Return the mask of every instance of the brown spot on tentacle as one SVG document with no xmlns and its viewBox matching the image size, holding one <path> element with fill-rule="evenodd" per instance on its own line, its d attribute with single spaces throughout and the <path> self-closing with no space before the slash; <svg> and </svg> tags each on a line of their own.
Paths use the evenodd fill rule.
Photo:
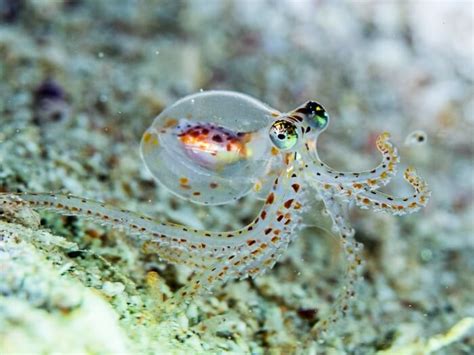
<svg viewBox="0 0 474 355">
<path fill-rule="evenodd" d="M 288 209 L 290 208 L 294 200 L 295 199 L 291 199 L 287 200 L 284 204 L 284 207 Z"/>
<path fill-rule="evenodd" d="M 296 193 L 299 191 L 300 187 L 300 185 L 296 183 L 291 185 L 293 189 L 295 192 Z"/>
<path fill-rule="evenodd" d="M 271 192 L 268 197 L 266 201 L 266 204 L 271 204 L 275 201 L 274 200 L 275 197 L 273 192 Z"/>
</svg>

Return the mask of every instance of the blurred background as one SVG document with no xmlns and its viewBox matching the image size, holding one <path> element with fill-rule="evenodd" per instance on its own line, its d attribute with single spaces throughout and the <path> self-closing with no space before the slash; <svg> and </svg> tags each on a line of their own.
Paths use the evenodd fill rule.
<svg viewBox="0 0 474 355">
<path fill-rule="evenodd" d="M 412 1 L 234 0 L 155 1 L 33 0 L 0 0 L 0 191 L 64 191 L 104 201 L 163 220 L 217 230 L 236 228 L 250 221 L 260 206 L 252 195 L 225 208 L 195 206 L 173 196 L 156 184 L 141 164 L 138 151 L 140 137 L 161 110 L 183 96 L 203 90 L 222 89 L 243 92 L 285 112 L 312 98 L 323 104 L 331 116 L 331 125 L 318 142 L 320 157 L 336 169 L 351 171 L 370 168 L 379 162 L 374 138 L 387 129 L 401 153 L 401 170 L 412 164 L 427 181 L 433 192 L 429 206 L 412 216 L 395 217 L 353 209 L 351 216 L 358 240 L 365 244 L 365 277 L 351 315 L 321 347 L 340 353 L 357 353 L 429 351 L 428 340 L 438 334 L 444 335 L 446 347 L 437 353 L 467 354 L 473 351 L 472 326 L 446 336 L 447 330 L 474 315 L 473 129 L 474 121 L 474 3 L 470 1 Z M 143 252 L 127 236 L 76 218 L 41 213 L 41 227 L 51 231 L 38 237 L 37 229 L 0 223 L 0 238 L 12 232 L 22 243 L 0 246 L 0 348 L 0 352 L 105 351 L 226 351 L 259 353 L 269 350 L 296 352 L 307 330 L 330 308 L 345 262 L 316 201 L 313 215 L 309 216 L 309 225 L 275 268 L 254 281 L 232 282 L 209 298 L 197 301 L 180 320 L 160 321 L 154 312 L 157 293 L 169 294 L 185 283 L 191 271 L 160 263 L 154 255 Z M 411 191 L 399 176 L 386 190 L 397 195 Z M 72 243 L 84 253 L 70 256 L 64 243 Z"/>
</svg>

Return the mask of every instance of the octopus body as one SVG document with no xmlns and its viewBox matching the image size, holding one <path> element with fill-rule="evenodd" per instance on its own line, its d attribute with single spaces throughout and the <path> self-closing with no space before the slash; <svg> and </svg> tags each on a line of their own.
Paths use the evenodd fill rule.
<svg viewBox="0 0 474 355">
<path fill-rule="evenodd" d="M 318 336 L 348 311 L 350 300 L 354 294 L 362 262 L 360 254 L 362 247 L 354 238 L 354 232 L 347 218 L 348 203 L 353 202 L 358 206 L 396 215 L 411 214 L 427 204 L 430 193 L 424 180 L 411 167 L 405 171 L 404 178 L 414 189 L 412 195 L 396 197 L 378 191 L 379 187 L 386 185 L 395 174 L 399 160 L 396 149 L 389 140 L 389 133 L 383 133 L 378 137 L 376 145 L 382 156 L 380 164 L 371 170 L 356 172 L 340 172 L 330 167 L 319 158 L 316 145 L 318 137 L 329 125 L 329 115 L 318 102 L 310 101 L 287 113 L 281 113 L 246 95 L 224 91 L 210 91 L 187 96 L 162 112 L 144 134 L 141 143 L 141 156 L 148 169 L 161 184 L 180 197 L 196 203 L 209 204 L 223 204 L 237 199 L 252 191 L 257 191 L 264 201 L 262 208 L 250 224 L 238 230 L 218 232 L 193 229 L 185 226 L 156 222 L 150 218 L 98 202 L 70 195 L 28 192 L 15 194 L 0 193 L 0 206 L 14 208 L 30 207 L 36 209 L 52 210 L 62 214 L 82 216 L 110 226 L 124 228 L 131 234 L 149 243 L 161 258 L 171 263 L 191 266 L 195 272 L 193 280 L 168 301 L 167 306 L 178 306 L 228 280 L 258 276 L 272 267 L 297 235 L 302 225 L 303 212 L 310 209 L 310 197 L 317 195 L 322 199 L 333 223 L 333 230 L 340 238 L 346 257 L 345 283 L 328 317 L 320 319 L 309 336 Z"/>
</svg>

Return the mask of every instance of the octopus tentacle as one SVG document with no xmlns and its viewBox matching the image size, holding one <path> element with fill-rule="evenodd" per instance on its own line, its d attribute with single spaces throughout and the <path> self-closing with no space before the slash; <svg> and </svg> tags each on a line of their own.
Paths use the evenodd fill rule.
<svg viewBox="0 0 474 355">
<path fill-rule="evenodd" d="M 377 148 L 382 154 L 382 161 L 378 166 L 371 170 L 359 172 L 341 172 L 333 169 L 319 159 L 316 148 L 316 141 L 307 141 L 303 150 L 306 156 L 305 160 L 311 162 L 311 169 L 313 177 L 319 182 L 328 184 L 350 186 L 355 191 L 363 190 L 365 188 L 372 190 L 387 184 L 396 173 L 399 158 L 396 147 L 389 141 L 390 135 L 387 131 L 378 136 L 376 143 Z"/>
<path fill-rule="evenodd" d="M 414 168 L 408 167 L 404 174 L 404 179 L 414 188 L 415 192 L 413 195 L 401 197 L 397 197 L 378 191 L 372 191 L 366 188 L 361 192 L 356 192 L 341 185 L 337 187 L 339 189 L 338 193 L 346 197 L 351 196 L 358 206 L 364 209 L 370 208 L 379 212 L 386 212 L 395 215 L 403 215 L 413 213 L 426 205 L 430 197 L 431 193 L 426 182 L 417 174 Z"/>
<path fill-rule="evenodd" d="M 308 208 L 306 202 L 306 188 L 300 175 L 290 172 L 288 178 L 288 184 L 287 189 L 293 190 L 284 203 L 280 205 L 276 211 L 276 219 L 270 222 L 267 228 L 264 229 L 261 237 L 259 243 L 251 246 L 247 250 L 249 257 L 242 266 L 240 278 L 244 278 L 250 276 L 254 278 L 262 274 L 267 270 L 272 268 L 291 242 L 298 236 L 298 232 L 303 226 L 301 222 L 302 218 L 302 213 Z"/>
<path fill-rule="evenodd" d="M 120 228 L 132 235 L 140 235 L 139 239 L 146 241 L 152 240 L 164 247 L 174 247 L 193 254 L 195 250 L 199 250 L 200 255 L 209 253 L 208 243 L 222 247 L 231 244 L 235 244 L 235 240 L 230 241 L 225 238 L 210 238 L 233 233 L 231 232 L 222 233 L 202 231 L 170 223 L 159 223 L 148 217 L 99 202 L 66 194 L 33 193 L 28 192 L 24 193 L 0 193 L 0 207 L 9 207 L 16 209 L 27 207 L 37 210 L 47 210 L 66 215 L 80 216 L 101 224 L 116 228 Z"/>
<path fill-rule="evenodd" d="M 258 217 L 248 225 L 238 230 L 226 232 L 219 232 L 200 230 L 170 223 L 159 223 L 148 217 L 141 215 L 96 201 L 65 194 L 33 193 L 0 193 L 0 207 L 9 207 L 13 209 L 30 208 L 37 210 L 47 210 L 66 215 L 72 215 L 84 217 L 98 223 L 116 228 L 121 228 L 131 235 L 139 235 L 139 239 L 154 242 L 165 248 L 175 248 L 184 252 L 199 256 L 206 255 L 217 256 L 227 249 L 246 245 L 247 240 L 251 238 L 258 240 L 267 222 L 275 212 L 275 206 L 284 203 L 289 195 L 287 186 L 279 186 L 279 182 L 285 183 L 282 179 L 276 179 L 275 188 L 269 195 L 269 202 L 262 207 L 261 214 L 264 210 L 268 217 L 265 221 Z M 166 253 L 161 257 L 166 258 Z"/>
<path fill-rule="evenodd" d="M 211 287 L 233 278 L 243 279 L 250 276 L 254 277 L 263 273 L 274 265 L 287 246 L 290 240 L 297 236 L 296 230 L 302 225 L 297 220 L 304 206 L 303 182 L 302 177 L 295 173 L 295 169 L 289 167 L 275 182 L 263 208 L 258 216 L 251 224 L 252 230 L 258 238 L 251 237 L 247 238 L 245 245 L 230 248 L 215 258 L 202 258 L 199 262 L 193 261 L 196 273 L 190 281 L 184 286 L 169 300 L 164 305 L 165 309 L 179 309 L 197 295 L 202 295 L 209 292 Z M 182 262 L 190 265 L 186 260 Z"/>
<path fill-rule="evenodd" d="M 177 304 L 182 303 L 201 290 L 207 289 L 228 279 L 242 277 L 246 275 L 254 275 L 270 267 L 274 263 L 263 263 L 262 255 L 269 253 L 269 258 L 276 260 L 275 256 L 280 254 L 286 244 L 279 242 L 296 236 L 295 230 L 299 220 L 298 216 L 303 206 L 302 196 L 303 190 L 303 174 L 299 174 L 293 166 L 296 162 L 289 162 L 286 168 L 275 181 L 259 214 L 250 224 L 238 230 L 227 232 L 217 232 L 197 230 L 188 227 L 165 223 L 157 223 L 150 218 L 98 202 L 70 195 L 41 193 L 0 193 L 0 208 L 10 208 L 14 209 L 29 208 L 40 210 L 49 210 L 63 214 L 81 216 L 102 224 L 117 228 L 121 228 L 138 239 L 145 242 L 144 247 L 153 250 L 162 259 L 170 263 L 190 266 L 196 271 L 196 275 L 190 285 L 186 287 L 169 302 Z M 250 262 L 255 265 L 248 267 Z"/>
<path fill-rule="evenodd" d="M 333 222 L 333 230 L 338 233 L 341 238 L 342 247 L 346 260 L 346 269 L 345 276 L 341 290 L 332 306 L 328 315 L 313 326 L 309 335 L 308 342 L 325 335 L 331 327 L 337 323 L 347 314 L 351 300 L 354 298 L 356 286 L 361 277 L 362 262 L 362 244 L 356 241 L 354 237 L 355 233 L 354 229 L 349 225 L 347 214 L 347 206 L 338 198 L 334 187 L 327 189 L 321 186 L 315 185 Z"/>
<path fill-rule="evenodd" d="M 296 228 L 300 225 L 295 217 L 299 214 L 302 206 L 298 201 L 302 191 L 295 186 L 302 186 L 302 179 L 290 168 L 276 179 L 269 194 L 264 206 L 256 219 L 249 225 L 253 234 L 249 232 L 249 236 L 244 244 L 228 249 L 220 255 L 213 258 L 202 258 L 200 262 L 194 262 L 196 273 L 190 281 L 184 286 L 169 300 L 164 305 L 165 309 L 179 309 L 190 301 L 193 297 L 207 293 L 217 284 L 221 284 L 229 279 L 236 278 L 243 279 L 250 276 L 254 277 L 272 267 L 287 245 L 290 238 L 297 236 Z M 183 259 L 183 263 L 190 263 Z M 291 199 L 292 203 L 288 203 Z"/>
<path fill-rule="evenodd" d="M 186 284 L 182 287 L 166 302 L 161 307 L 167 316 L 171 311 L 183 309 L 193 299 L 197 296 L 200 295 L 200 296 L 211 293 L 217 284 L 222 284 L 232 277 L 228 270 L 232 269 L 228 261 L 222 263 L 215 261 L 210 267 L 194 270 L 196 272 Z"/>
</svg>

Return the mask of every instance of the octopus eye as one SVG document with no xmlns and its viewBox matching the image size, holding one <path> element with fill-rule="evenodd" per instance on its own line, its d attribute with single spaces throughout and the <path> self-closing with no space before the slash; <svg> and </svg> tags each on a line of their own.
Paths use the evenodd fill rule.
<svg viewBox="0 0 474 355">
<path fill-rule="evenodd" d="M 297 142 L 298 138 L 297 127 L 292 123 L 284 120 L 280 120 L 273 123 L 270 129 L 269 135 L 272 142 L 278 149 L 283 150 L 287 150 L 293 148 Z"/>
<path fill-rule="evenodd" d="M 323 106 L 318 103 L 314 101 L 307 102 L 306 108 L 308 112 L 307 117 L 308 117 L 309 125 L 314 128 L 320 130 L 324 130 L 327 126 L 329 122 L 329 116 L 327 112 L 323 107 Z"/>
</svg>

